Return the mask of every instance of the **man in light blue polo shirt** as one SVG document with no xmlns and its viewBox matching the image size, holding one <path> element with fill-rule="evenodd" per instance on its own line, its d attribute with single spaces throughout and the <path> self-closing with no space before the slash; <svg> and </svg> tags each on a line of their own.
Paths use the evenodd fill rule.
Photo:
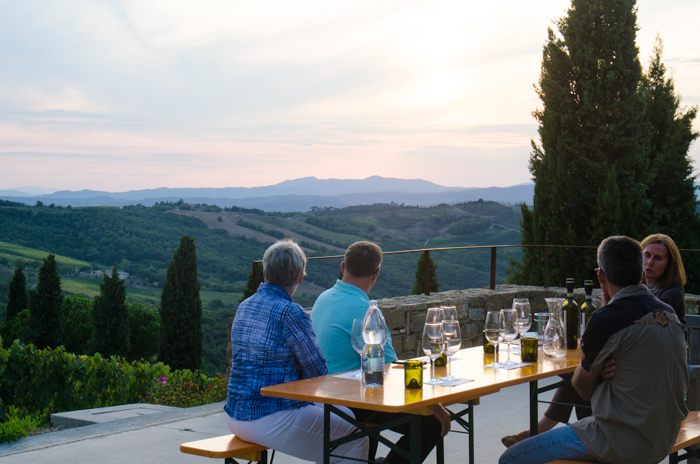
<svg viewBox="0 0 700 464">
<path fill-rule="evenodd" d="M 360 369 L 361 359 L 352 347 L 350 336 L 353 320 L 357 318 L 362 319 L 369 307 L 368 293 L 374 286 L 379 275 L 382 261 L 382 250 L 375 244 L 363 241 L 352 244 L 346 251 L 341 268 L 344 276 L 334 286 L 320 295 L 314 304 L 311 314 L 312 325 L 319 345 L 327 362 L 329 374 L 351 370 Z M 421 463 L 425 459 L 441 438 L 448 433 L 450 426 L 450 415 L 439 403 L 434 409 L 434 416 L 421 416 L 420 434 Z M 366 421 L 371 417 L 372 422 L 383 423 L 394 419 L 403 414 L 397 413 L 378 413 L 373 411 L 351 408 L 357 420 Z M 411 448 L 408 423 L 391 429 L 403 435 L 396 444 L 407 451 Z M 387 327 L 387 339 L 384 347 L 386 364 L 397 359 Z M 407 464 L 408 460 L 391 450 L 384 462 L 388 464 Z"/>
<path fill-rule="evenodd" d="M 329 374 L 360 369 L 361 360 L 359 355 L 352 347 L 350 335 L 354 319 L 363 319 L 369 307 L 368 293 L 374 286 L 380 271 L 382 259 L 382 250 L 376 245 L 369 242 L 357 242 L 347 249 L 344 262 L 340 264 L 343 275 L 342 280 L 338 280 L 334 286 L 320 295 L 313 306 L 311 318 L 316 338 L 327 361 Z M 385 354 L 385 363 L 390 363 L 397 358 L 387 326 L 387 335 L 384 348 Z"/>
</svg>

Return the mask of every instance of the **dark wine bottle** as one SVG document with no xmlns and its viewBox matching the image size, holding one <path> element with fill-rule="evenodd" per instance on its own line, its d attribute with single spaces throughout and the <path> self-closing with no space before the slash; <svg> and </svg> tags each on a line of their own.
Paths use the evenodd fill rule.
<svg viewBox="0 0 700 464">
<path fill-rule="evenodd" d="M 581 309 L 582 317 L 584 317 L 584 325 L 583 323 L 584 330 L 593 313 L 597 308 L 592 300 L 593 283 L 592 279 L 584 281 L 585 297 L 585 302 L 582 304 Z"/>
<path fill-rule="evenodd" d="M 437 367 L 446 366 L 447 362 L 447 355 L 443 352 L 435 361 L 435 366 Z"/>
<path fill-rule="evenodd" d="M 567 349 L 577 349 L 580 337 L 580 323 L 581 319 L 579 306 L 573 298 L 574 286 L 574 278 L 567 278 L 566 286 L 567 290 L 567 297 L 563 305 L 563 311 L 566 316 L 566 329 Z"/>
<path fill-rule="evenodd" d="M 495 354 L 498 352 L 498 348 L 493 345 L 486 337 L 484 332 L 483 345 L 483 347 L 484 353 Z"/>
</svg>

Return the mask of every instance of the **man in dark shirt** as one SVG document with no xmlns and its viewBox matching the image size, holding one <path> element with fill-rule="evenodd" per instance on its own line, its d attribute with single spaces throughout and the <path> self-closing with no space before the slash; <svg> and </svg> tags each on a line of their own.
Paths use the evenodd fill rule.
<svg viewBox="0 0 700 464">
<path fill-rule="evenodd" d="M 575 372 L 572 383 L 582 398 L 591 400 L 593 415 L 570 425 L 559 427 L 521 442 L 508 449 L 498 461 L 502 464 L 538 464 L 560 459 L 602 461 L 607 463 L 658 462 L 668 455 L 675 441 L 682 421 L 688 413 L 684 400 L 688 379 L 683 325 L 672 308 L 651 294 L 645 286 L 640 284 L 642 276 L 642 251 L 639 243 L 627 237 L 619 236 L 606 238 L 598 248 L 598 277 L 603 292 L 610 301 L 593 314 L 582 338 L 582 360 Z"/>
</svg>

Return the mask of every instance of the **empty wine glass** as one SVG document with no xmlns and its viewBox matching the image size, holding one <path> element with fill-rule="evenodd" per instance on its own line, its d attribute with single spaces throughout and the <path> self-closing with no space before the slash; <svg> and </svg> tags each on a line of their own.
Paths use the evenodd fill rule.
<svg viewBox="0 0 700 464">
<path fill-rule="evenodd" d="M 508 353 L 507 360 L 502 364 L 508 365 L 517 364 L 510 360 L 510 342 L 514 340 L 518 334 L 518 318 L 516 310 L 512 309 L 502 309 L 503 318 L 498 320 L 501 324 L 499 327 L 503 340 L 508 344 Z"/>
<path fill-rule="evenodd" d="M 443 353 L 444 347 L 444 341 L 442 327 L 442 323 L 426 323 L 424 327 L 422 342 L 422 348 L 425 354 L 429 357 L 432 362 L 432 376 L 430 380 L 423 383 L 433 385 L 438 385 L 444 383 L 442 380 L 435 377 L 435 368 L 434 361 Z"/>
<path fill-rule="evenodd" d="M 458 320 L 457 311 L 455 306 L 444 306 L 446 307 L 442 307 L 443 313 L 443 320 L 452 320 L 456 321 Z"/>
<path fill-rule="evenodd" d="M 357 352 L 361 359 L 365 343 L 362 336 L 362 329 L 363 319 L 359 318 L 353 320 L 353 322 L 350 336 L 353 349 Z M 360 379 L 362 375 L 361 373 L 354 376 L 356 378 Z"/>
<path fill-rule="evenodd" d="M 527 331 L 531 328 L 532 320 L 531 310 L 529 301 L 526 299 L 515 299 L 513 305 L 513 309 L 515 309 L 517 313 L 517 323 L 518 331 L 520 335 L 521 339 Z"/>
<path fill-rule="evenodd" d="M 443 309 L 444 308 L 439 307 L 435 308 L 428 308 L 427 311 L 425 324 L 441 324 L 444 319 L 445 319 Z"/>
<path fill-rule="evenodd" d="M 457 320 L 451 319 L 447 319 L 442 322 L 443 330 L 443 335 L 445 339 L 445 350 L 448 360 L 447 367 L 448 365 L 448 375 L 444 379 L 449 381 L 458 380 L 458 378 L 451 375 L 451 368 L 452 356 L 461 348 L 461 335 L 459 323 Z"/>
<path fill-rule="evenodd" d="M 494 361 L 492 365 L 494 367 L 501 367 L 504 365 L 500 363 L 499 364 L 497 355 L 498 351 L 498 346 L 503 340 L 500 329 L 501 323 L 503 316 L 501 311 L 488 311 L 484 323 L 484 332 L 486 339 L 494 345 Z"/>
</svg>

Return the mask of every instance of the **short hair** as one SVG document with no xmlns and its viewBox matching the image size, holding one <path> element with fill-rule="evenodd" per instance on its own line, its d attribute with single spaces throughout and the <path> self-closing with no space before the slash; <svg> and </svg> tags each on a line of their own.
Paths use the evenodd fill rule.
<svg viewBox="0 0 700 464">
<path fill-rule="evenodd" d="M 306 274 L 305 270 L 306 264 L 306 257 L 303 251 L 295 242 L 290 239 L 283 239 L 270 246 L 266 251 L 263 257 L 263 268 L 265 276 L 265 283 L 279 286 L 286 289 L 292 287 L 298 282 L 299 278 Z"/>
<path fill-rule="evenodd" d="M 686 275 L 679 250 L 672 238 L 663 234 L 654 234 L 648 236 L 642 241 L 641 246 L 643 251 L 648 245 L 659 243 L 664 245 L 667 251 L 668 257 L 668 263 L 663 275 L 656 281 L 655 285 L 662 289 L 674 284 L 684 286 L 686 282 Z"/>
<path fill-rule="evenodd" d="M 355 277 L 362 278 L 370 277 L 381 267 L 383 255 L 381 248 L 373 243 L 365 241 L 360 241 L 352 244 L 346 251 L 344 259 L 345 265 L 345 272 Z"/>
<path fill-rule="evenodd" d="M 643 276 L 643 268 L 642 249 L 639 242 L 626 236 L 612 236 L 603 240 L 599 246 L 597 252 L 598 263 L 601 271 L 612 284 L 619 287 L 623 287 L 640 284 Z"/>
</svg>

